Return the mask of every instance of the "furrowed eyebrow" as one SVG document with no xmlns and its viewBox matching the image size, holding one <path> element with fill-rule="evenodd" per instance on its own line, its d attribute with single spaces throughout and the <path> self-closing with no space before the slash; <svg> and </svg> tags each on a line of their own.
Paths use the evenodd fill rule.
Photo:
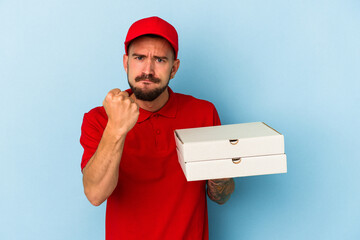
<svg viewBox="0 0 360 240">
<path fill-rule="evenodd" d="M 154 58 L 165 59 L 163 60 L 167 60 L 169 59 L 165 56 L 154 56 Z"/>
<path fill-rule="evenodd" d="M 145 57 L 145 55 L 141 54 L 134 53 L 130 56 L 135 57 L 133 56 L 138 57 Z"/>
</svg>

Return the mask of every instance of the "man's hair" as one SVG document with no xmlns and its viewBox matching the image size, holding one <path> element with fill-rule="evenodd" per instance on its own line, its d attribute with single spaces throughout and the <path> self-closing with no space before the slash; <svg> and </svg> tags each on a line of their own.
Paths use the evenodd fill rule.
<svg viewBox="0 0 360 240">
<path fill-rule="evenodd" d="M 129 43 L 127 47 L 126 52 L 129 53 L 129 51 L 130 47 L 134 40 L 136 40 L 142 37 L 158 38 L 160 38 L 166 40 L 167 42 L 169 41 L 164 38 L 158 35 L 154 34 L 144 34 L 146 35 L 142 35 L 134 39 Z M 171 44 L 169 43 L 173 51 L 174 61 L 175 59 L 175 55 L 176 57 L 175 51 Z"/>
</svg>

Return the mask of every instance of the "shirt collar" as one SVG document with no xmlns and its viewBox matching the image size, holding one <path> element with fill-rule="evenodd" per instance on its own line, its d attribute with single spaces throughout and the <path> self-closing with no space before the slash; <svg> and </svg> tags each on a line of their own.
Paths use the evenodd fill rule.
<svg viewBox="0 0 360 240">
<path fill-rule="evenodd" d="M 152 112 L 139 108 L 139 116 L 137 122 L 138 123 L 142 122 L 154 115 L 159 115 L 170 118 L 174 118 L 176 117 L 177 109 L 177 101 L 176 96 L 169 86 L 168 88 L 169 96 L 169 97 L 168 101 L 166 103 L 161 109 L 156 112 Z M 132 93 L 131 89 L 127 89 L 126 91 L 131 95 Z"/>
</svg>

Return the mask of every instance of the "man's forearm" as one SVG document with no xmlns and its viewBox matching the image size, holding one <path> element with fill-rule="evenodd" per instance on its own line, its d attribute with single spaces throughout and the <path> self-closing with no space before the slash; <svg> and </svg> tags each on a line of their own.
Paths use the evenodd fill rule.
<svg viewBox="0 0 360 240">
<path fill-rule="evenodd" d="M 235 188 L 235 184 L 233 178 L 227 178 L 225 179 L 218 179 L 208 180 L 207 185 L 208 186 L 207 191 L 209 198 L 219 204 L 223 204 L 229 199 Z"/>
<path fill-rule="evenodd" d="M 108 198 L 116 187 L 118 179 L 119 166 L 120 162 L 125 139 L 125 135 L 119 136 L 113 135 L 111 130 L 107 127 L 106 127 L 100 142 L 96 151 L 83 170 L 83 178 L 84 192 L 88 199 L 93 205 L 98 206 Z"/>
</svg>

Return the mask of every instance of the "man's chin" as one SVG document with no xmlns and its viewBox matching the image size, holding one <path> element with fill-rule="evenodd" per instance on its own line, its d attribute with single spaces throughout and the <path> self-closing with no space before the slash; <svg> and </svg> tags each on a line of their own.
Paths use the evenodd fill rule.
<svg viewBox="0 0 360 240">
<path fill-rule="evenodd" d="M 144 101 L 153 101 L 161 95 L 167 88 L 167 86 L 165 86 L 161 88 L 150 89 L 148 88 L 141 88 L 130 86 L 132 91 L 137 99 Z"/>
<path fill-rule="evenodd" d="M 147 84 L 149 83 L 144 83 L 140 84 L 136 85 L 138 86 L 133 86 L 140 91 L 145 92 L 143 93 L 148 93 L 154 91 L 160 87 L 156 86 L 154 85 L 156 84 L 151 83 Z"/>
</svg>

